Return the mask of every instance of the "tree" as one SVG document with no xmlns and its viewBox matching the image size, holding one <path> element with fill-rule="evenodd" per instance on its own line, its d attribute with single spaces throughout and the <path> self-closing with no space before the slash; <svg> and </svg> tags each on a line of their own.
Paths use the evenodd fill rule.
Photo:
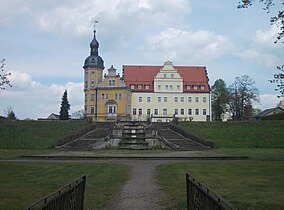
<svg viewBox="0 0 284 210">
<path fill-rule="evenodd" d="M 11 73 L 4 73 L 5 59 L 2 59 L 0 62 L 0 90 L 5 90 L 5 85 L 12 87 L 12 85 L 11 85 L 9 80 L 8 77 L 9 75 L 10 77 Z"/>
<path fill-rule="evenodd" d="M 283 97 L 284 97 L 284 65 L 280 66 L 282 67 L 278 66 L 277 65 L 277 69 L 281 72 L 277 74 L 274 74 L 274 78 L 270 80 L 267 80 L 271 83 L 275 83 L 276 85 L 275 91 L 279 92 L 278 96 L 277 96 L 278 98 Z"/>
<path fill-rule="evenodd" d="M 84 119 L 84 110 L 82 109 L 77 111 L 76 110 L 73 114 L 72 112 L 72 118 L 75 119 Z"/>
<path fill-rule="evenodd" d="M 275 25 L 280 28 L 280 32 L 278 32 L 278 34 L 277 38 L 274 43 L 276 43 L 284 37 L 284 10 L 280 11 L 278 11 L 278 14 L 270 18 L 270 21 L 271 25 Z M 270 8 L 275 5 L 276 0 L 257 0 L 260 2 L 264 4 L 265 6 L 263 9 L 268 13 L 270 13 Z M 241 0 L 239 3 L 238 8 L 247 8 L 253 5 L 254 0 Z M 282 0 L 282 3 L 284 6 L 284 0 Z M 282 42 L 283 44 L 284 42 L 284 41 Z"/>
<path fill-rule="evenodd" d="M 233 120 L 244 120 L 248 118 L 248 115 L 251 115 L 252 107 L 252 103 L 255 102 L 259 102 L 259 93 L 258 89 L 254 86 L 255 82 L 247 75 L 242 75 L 244 76 L 238 77 L 236 78 L 234 82 L 229 88 L 230 93 L 229 100 L 230 111 L 231 111 L 233 116 Z"/>
<path fill-rule="evenodd" d="M 65 93 L 64 91 L 61 104 L 60 113 L 60 120 L 67 120 L 69 119 L 69 115 L 70 105 L 67 98 L 67 90 L 65 90 Z"/>
<path fill-rule="evenodd" d="M 212 116 L 213 120 L 217 121 L 221 121 L 223 119 L 224 115 L 228 110 L 229 97 L 229 93 L 228 89 L 224 80 L 220 79 L 217 79 L 211 89 L 212 96 L 211 94 L 212 100 Z"/>
<path fill-rule="evenodd" d="M 16 116 L 14 112 L 15 111 L 13 111 L 11 106 L 9 106 L 9 108 L 8 106 L 6 110 L 3 111 L 6 113 L 8 121 L 9 120 L 17 120 Z"/>
<path fill-rule="evenodd" d="M 267 80 L 271 83 L 275 83 L 277 88 L 276 87 L 275 91 L 279 92 L 278 98 L 283 97 L 284 97 L 284 71 L 284 65 L 280 66 L 275 67 L 282 72 L 274 74 L 274 78 L 270 80 Z M 278 32 L 278 35 L 274 43 L 276 43 L 284 37 L 284 10 L 280 10 L 276 16 L 271 17 L 270 21 L 271 25 L 275 25 L 280 28 L 280 32 Z M 273 3 L 277 1 L 275 0 L 260 0 L 258 1 L 262 3 L 266 6 L 263 9 L 269 13 L 270 13 L 270 8 L 276 4 Z M 253 0 L 241 0 L 239 3 L 238 9 L 239 8 L 247 8 L 253 5 Z M 282 4 L 284 5 L 284 0 L 282 0 Z M 284 43 L 284 41 L 281 42 Z"/>
</svg>

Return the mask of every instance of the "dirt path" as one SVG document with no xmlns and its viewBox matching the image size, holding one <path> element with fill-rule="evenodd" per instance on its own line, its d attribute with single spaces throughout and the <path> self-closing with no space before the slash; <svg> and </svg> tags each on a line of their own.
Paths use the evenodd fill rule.
<svg viewBox="0 0 284 210">
<path fill-rule="evenodd" d="M 106 208 L 108 209 L 121 210 L 149 210 L 147 209 L 156 210 L 163 209 L 162 202 L 165 198 L 165 194 L 160 190 L 156 182 L 155 177 L 155 168 L 159 163 L 148 161 L 130 161 L 126 164 L 132 165 L 132 169 L 130 175 L 130 180 L 125 184 L 115 200 L 112 203 L 111 207 Z"/>
</svg>

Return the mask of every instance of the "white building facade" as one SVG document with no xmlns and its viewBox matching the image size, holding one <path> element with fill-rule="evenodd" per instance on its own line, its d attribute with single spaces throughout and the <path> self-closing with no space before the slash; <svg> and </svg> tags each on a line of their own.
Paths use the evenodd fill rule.
<svg viewBox="0 0 284 210">
<path fill-rule="evenodd" d="M 211 113 L 210 102 L 210 91 L 208 83 L 208 79 L 205 67 L 187 67 L 189 66 L 176 67 L 169 61 L 162 66 L 124 66 L 124 79 L 126 84 L 132 91 L 132 100 L 131 105 L 133 118 L 152 117 L 152 121 L 171 121 L 175 117 L 182 121 L 206 121 L 210 120 Z"/>
</svg>

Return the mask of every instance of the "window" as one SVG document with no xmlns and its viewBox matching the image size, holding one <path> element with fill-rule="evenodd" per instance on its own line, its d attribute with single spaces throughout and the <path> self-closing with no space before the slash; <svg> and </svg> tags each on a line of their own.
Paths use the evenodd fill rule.
<svg viewBox="0 0 284 210">
<path fill-rule="evenodd" d="M 138 114 L 141 115 L 143 114 L 141 113 L 143 113 L 141 108 L 140 107 Z"/>
<path fill-rule="evenodd" d="M 161 85 L 158 85 L 158 90 L 162 89 L 161 88 Z"/>
<path fill-rule="evenodd" d="M 195 115 L 199 115 L 199 109 L 195 109 Z"/>
<path fill-rule="evenodd" d="M 149 90 L 149 85 L 145 85 L 145 89 L 148 90 Z"/>
<path fill-rule="evenodd" d="M 196 86 L 195 84 L 193 87 L 194 90 L 197 90 L 198 88 L 197 84 Z"/>
<path fill-rule="evenodd" d="M 115 80 L 109 80 L 108 83 L 109 81 L 109 86 L 115 86 Z"/>
<path fill-rule="evenodd" d="M 178 102 L 178 97 L 174 97 L 174 102 Z"/>
<path fill-rule="evenodd" d="M 95 111 L 94 107 L 90 107 L 91 114 L 94 114 L 94 109 Z"/>
<path fill-rule="evenodd" d="M 203 97 L 203 103 L 206 103 L 206 97 Z"/>
<path fill-rule="evenodd" d="M 105 95 L 106 100 L 108 100 L 108 94 Z"/>
<path fill-rule="evenodd" d="M 158 115 L 158 109 L 154 109 L 154 115 Z"/>
<path fill-rule="evenodd" d="M 103 101 L 105 98 L 105 94 L 102 94 L 101 96 Z"/>
<path fill-rule="evenodd" d="M 163 115 L 167 115 L 167 109 L 164 108 L 163 111 Z"/>
<path fill-rule="evenodd" d="M 192 109 L 188 109 L 188 115 L 192 115 Z"/>
<path fill-rule="evenodd" d="M 203 115 L 206 115 L 206 109 L 203 109 Z"/>
<path fill-rule="evenodd" d="M 174 109 L 174 114 L 177 115 L 178 115 L 178 109 Z"/>
<path fill-rule="evenodd" d="M 184 97 L 180 97 L 180 101 L 183 102 L 184 102 Z"/>
<path fill-rule="evenodd" d="M 119 94 L 119 100 L 123 99 L 122 98 L 122 94 L 120 92 Z"/>
<path fill-rule="evenodd" d="M 192 101 L 192 97 L 188 97 L 188 103 L 191 103 Z"/>
<path fill-rule="evenodd" d="M 135 89 L 135 85 L 130 85 L 130 89 L 133 89 L 131 90 Z"/>
<path fill-rule="evenodd" d="M 168 90 L 168 85 L 165 85 L 165 89 Z"/>
<path fill-rule="evenodd" d="M 203 85 L 201 85 L 200 88 L 201 90 L 205 90 L 205 86 Z"/>
<path fill-rule="evenodd" d="M 173 86 L 171 84 L 170 87 L 171 91 L 173 88 Z"/>
<path fill-rule="evenodd" d="M 88 81 L 85 82 L 85 86 L 87 89 L 88 85 Z"/>
<path fill-rule="evenodd" d="M 142 85 L 138 85 L 138 89 L 141 90 L 142 89 Z"/>
<path fill-rule="evenodd" d="M 174 78 L 174 74 L 171 74 L 171 78 Z"/>
<path fill-rule="evenodd" d="M 94 74 L 94 71 L 92 71 L 92 74 Z"/>
<path fill-rule="evenodd" d="M 180 90 L 180 85 L 177 85 L 177 89 Z"/>
<path fill-rule="evenodd" d="M 147 115 L 149 116 L 151 113 L 151 109 L 147 109 Z"/>
<path fill-rule="evenodd" d="M 133 108 L 132 114 L 135 115 L 137 114 L 137 112 L 136 108 Z"/>
<path fill-rule="evenodd" d="M 116 106 L 114 105 L 108 105 L 107 109 L 108 107 L 107 111 L 108 109 L 108 113 L 112 114 L 116 113 Z"/>
<path fill-rule="evenodd" d="M 167 102 L 168 101 L 166 96 L 165 98 L 164 96 L 164 102 Z"/>
<path fill-rule="evenodd" d="M 198 103 L 199 103 L 199 97 L 195 97 L 195 102 Z"/>
<path fill-rule="evenodd" d="M 93 101 L 94 101 L 95 97 L 95 95 L 93 94 L 90 95 L 90 100 Z"/>
<path fill-rule="evenodd" d="M 118 98 L 118 94 L 116 92 L 115 94 L 115 100 L 119 99 Z"/>
<path fill-rule="evenodd" d="M 85 94 L 85 100 L 87 100 L 87 94 Z"/>
<path fill-rule="evenodd" d="M 158 102 L 161 102 L 161 97 L 158 97 Z"/>
<path fill-rule="evenodd" d="M 190 90 L 191 87 L 189 86 L 191 85 L 187 85 L 186 88 L 188 90 Z"/>
<path fill-rule="evenodd" d="M 91 80 L 91 85 L 93 86 L 95 82 L 93 81 L 95 80 Z"/>
<path fill-rule="evenodd" d="M 167 78 L 167 75 L 166 74 L 162 75 L 165 77 L 163 78 Z"/>
<path fill-rule="evenodd" d="M 138 100 L 140 102 L 142 102 L 142 97 L 139 97 Z"/>
<path fill-rule="evenodd" d="M 184 115 L 184 109 L 181 109 L 180 111 L 181 115 Z"/>
<path fill-rule="evenodd" d="M 147 97 L 147 102 L 151 102 L 151 97 Z"/>
</svg>

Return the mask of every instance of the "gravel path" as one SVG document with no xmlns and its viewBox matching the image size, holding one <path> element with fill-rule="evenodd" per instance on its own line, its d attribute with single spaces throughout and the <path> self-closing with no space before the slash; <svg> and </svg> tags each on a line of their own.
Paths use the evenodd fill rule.
<svg viewBox="0 0 284 210">
<path fill-rule="evenodd" d="M 165 194 L 160 190 L 156 182 L 155 177 L 155 167 L 160 164 L 150 161 L 130 161 L 126 164 L 132 165 L 132 169 L 130 175 L 131 177 L 129 181 L 125 184 L 115 200 L 112 203 L 111 207 L 109 207 L 106 209 L 123 210 L 155 210 L 163 209 L 162 203 L 165 198 Z"/>
</svg>

